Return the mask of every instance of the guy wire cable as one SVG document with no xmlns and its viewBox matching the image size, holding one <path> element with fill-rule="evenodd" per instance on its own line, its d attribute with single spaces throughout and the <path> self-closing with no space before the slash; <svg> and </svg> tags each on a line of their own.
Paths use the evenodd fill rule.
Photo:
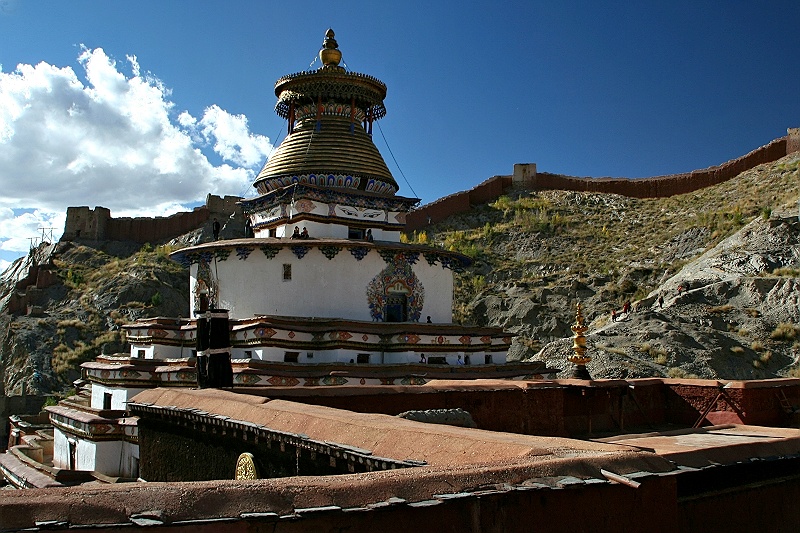
<svg viewBox="0 0 800 533">
<path fill-rule="evenodd" d="M 376 121 L 376 123 L 383 139 L 392 158 L 394 162 L 401 174 L 404 180 L 408 186 L 411 190 L 415 197 L 418 197 L 417 193 L 416 193 L 404 174 L 397 161 L 386 139 L 379 121 Z"/>
<path fill-rule="evenodd" d="M 270 157 L 280 143 L 281 133 L 285 130 L 288 119 L 284 119 L 278 132 L 275 137 L 275 142 L 271 143 L 271 148 L 264 161 L 259 168 L 259 173 L 261 169 L 262 170 L 269 160 Z M 243 188 L 240 192 L 240 196 L 244 197 L 245 193 L 247 193 L 252 185 L 252 182 Z"/>
</svg>

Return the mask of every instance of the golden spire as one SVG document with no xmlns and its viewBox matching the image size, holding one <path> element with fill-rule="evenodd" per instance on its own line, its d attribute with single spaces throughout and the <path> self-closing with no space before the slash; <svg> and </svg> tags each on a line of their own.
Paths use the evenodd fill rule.
<svg viewBox="0 0 800 533">
<path fill-rule="evenodd" d="M 587 350 L 585 333 L 589 329 L 584 323 L 584 319 L 582 312 L 581 304 L 577 302 L 575 323 L 570 329 L 574 332 L 573 347 L 575 354 L 568 357 L 569 361 L 576 365 L 576 367 L 573 373 L 573 377 L 581 379 L 591 379 L 591 378 L 585 366 L 592 358 L 586 355 Z"/>
<path fill-rule="evenodd" d="M 338 49 L 338 44 L 335 38 L 335 34 L 333 30 L 329 28 L 326 32 L 322 48 L 319 53 L 319 56 L 324 68 L 329 67 L 338 67 L 342 57 L 342 53 Z"/>
</svg>

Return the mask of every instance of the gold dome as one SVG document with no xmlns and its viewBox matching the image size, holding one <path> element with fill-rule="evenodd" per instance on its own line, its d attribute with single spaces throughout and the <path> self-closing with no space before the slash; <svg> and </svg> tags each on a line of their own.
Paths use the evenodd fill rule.
<svg viewBox="0 0 800 533">
<path fill-rule="evenodd" d="M 394 195 L 398 188 L 383 158 L 371 139 L 372 123 L 384 116 L 386 112 L 383 101 L 386 96 L 386 86 L 379 80 L 371 76 L 347 71 L 338 65 L 341 57 L 333 30 L 328 29 L 320 56 L 323 66 L 315 71 L 302 72 L 282 77 L 275 83 L 275 93 L 278 98 L 276 113 L 289 121 L 287 136 L 271 156 L 255 180 L 254 185 L 261 194 L 298 182 L 324 186 L 343 187 L 374 192 L 384 195 Z"/>
<path fill-rule="evenodd" d="M 262 194 L 288 185 L 295 181 L 303 183 L 329 184 L 393 195 L 399 189 L 384 160 L 371 138 L 359 124 L 355 124 L 351 134 L 349 120 L 345 118 L 336 119 L 327 118 L 317 132 L 314 119 L 301 121 L 292 134 L 288 135 L 271 156 L 255 180 L 254 185 Z"/>
</svg>

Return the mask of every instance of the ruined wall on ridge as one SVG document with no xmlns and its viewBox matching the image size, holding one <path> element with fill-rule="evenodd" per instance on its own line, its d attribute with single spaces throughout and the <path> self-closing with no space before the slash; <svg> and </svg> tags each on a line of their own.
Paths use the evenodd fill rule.
<svg viewBox="0 0 800 533">
<path fill-rule="evenodd" d="M 638 198 L 659 198 L 688 193 L 727 181 L 758 165 L 775 161 L 788 154 L 800 151 L 800 128 L 789 128 L 786 136 L 777 139 L 742 156 L 719 165 L 690 172 L 646 178 L 595 178 L 567 176 L 549 173 L 537 173 L 535 164 L 519 164 L 514 166 L 514 174 L 510 176 L 496 176 L 485 181 L 474 188 L 449 195 L 410 212 L 407 217 L 406 231 L 415 231 L 459 213 L 467 212 L 473 206 L 493 201 L 504 194 L 511 185 L 528 190 L 563 190 L 598 193 L 609 193 Z"/>
<path fill-rule="evenodd" d="M 241 208 L 237 203 L 241 198 L 233 196 L 223 197 L 208 195 L 206 204 L 188 212 L 181 212 L 165 217 L 129 217 L 113 218 L 109 209 L 99 206 L 92 209 L 86 206 L 68 208 L 64 232 L 60 240 L 69 241 L 79 239 L 99 241 L 104 240 L 129 241 L 141 243 L 157 243 L 182 235 L 199 227 L 215 214 L 226 218 L 235 213 L 241 213 Z"/>
</svg>

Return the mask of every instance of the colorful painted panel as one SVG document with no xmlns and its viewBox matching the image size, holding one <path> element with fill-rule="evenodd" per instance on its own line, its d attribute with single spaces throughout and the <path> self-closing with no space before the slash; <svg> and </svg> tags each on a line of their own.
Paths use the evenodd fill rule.
<svg viewBox="0 0 800 533">
<path fill-rule="evenodd" d="M 276 330 L 268 327 L 259 327 L 254 330 L 254 336 L 262 338 L 270 338 L 276 334 Z"/>
<path fill-rule="evenodd" d="M 264 188 L 267 192 L 272 191 L 286 187 L 296 183 L 313 185 L 326 187 L 338 187 L 358 189 L 362 178 L 357 176 L 336 174 L 318 173 L 320 174 L 297 175 L 291 176 L 273 177 L 261 183 L 260 187 Z M 388 186 L 382 187 L 392 194 L 396 192 L 396 188 Z"/>
<path fill-rule="evenodd" d="M 346 378 L 339 376 L 323 376 L 320 381 L 323 385 L 330 386 L 343 385 L 348 383 L 348 380 Z"/>
<path fill-rule="evenodd" d="M 405 320 L 412 321 L 419 321 L 424 301 L 424 288 L 419 279 L 414 273 L 411 265 L 402 253 L 398 253 L 390 263 L 368 284 L 366 294 L 371 316 L 374 321 L 384 321 L 393 319 L 387 315 L 387 306 L 392 298 L 402 294 L 405 298 L 406 314 Z"/>
<path fill-rule="evenodd" d="M 202 308 L 201 301 L 204 296 L 208 301 L 208 308 L 213 308 L 218 306 L 218 284 L 212 272 L 209 261 L 202 260 L 198 263 L 197 272 L 197 280 L 194 287 L 193 303 L 196 314 Z"/>
<path fill-rule="evenodd" d="M 346 205 L 395 212 L 406 212 L 417 200 L 400 197 L 388 196 L 382 197 L 364 196 L 354 193 L 344 192 L 342 188 L 358 188 L 361 178 L 353 176 L 327 174 L 328 181 L 333 177 L 337 188 L 326 188 L 322 189 L 306 187 L 300 181 L 301 176 L 280 177 L 272 178 L 262 185 L 270 186 L 279 180 L 284 182 L 281 187 L 295 183 L 294 187 L 272 191 L 263 197 L 242 201 L 243 209 L 248 213 L 271 209 L 278 204 L 284 206 L 294 198 L 306 198 L 329 205 L 329 211 L 332 205 Z M 284 210 L 282 216 L 288 215 Z M 307 175 L 304 183 L 308 183 Z"/>
<path fill-rule="evenodd" d="M 300 382 L 298 379 L 290 376 L 273 376 L 265 380 L 274 386 L 281 386 L 290 387 L 297 386 Z"/>
<path fill-rule="evenodd" d="M 303 198 L 299 200 L 294 203 L 294 211 L 297 213 L 309 213 L 315 210 L 315 204 L 311 200 Z"/>
<path fill-rule="evenodd" d="M 415 377 L 406 377 L 401 379 L 401 385 L 424 385 L 428 382 L 423 378 L 419 377 Z"/>
<path fill-rule="evenodd" d="M 234 382 L 239 384 L 248 385 L 255 385 L 261 381 L 261 377 L 257 375 L 249 374 L 238 373 L 234 375 Z"/>
</svg>

